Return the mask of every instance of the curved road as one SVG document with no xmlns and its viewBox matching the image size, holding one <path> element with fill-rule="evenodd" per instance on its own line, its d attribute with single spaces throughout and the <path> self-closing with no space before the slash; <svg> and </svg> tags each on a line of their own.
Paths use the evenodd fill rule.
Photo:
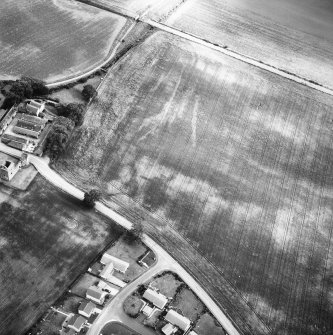
<svg viewBox="0 0 333 335">
<path fill-rule="evenodd" d="M 153 276 L 163 271 L 168 270 L 172 271 L 178 274 L 187 285 L 191 288 L 207 307 L 227 332 L 230 335 L 241 335 L 238 331 L 217 305 L 200 285 L 190 276 L 186 270 L 182 267 L 160 246 L 144 233 L 142 240 L 149 248 L 153 250 L 157 257 L 157 263 L 141 276 L 121 290 L 118 294 L 109 304 L 102 313 L 96 320 L 89 330 L 88 335 L 98 335 L 106 323 L 113 321 L 122 321 L 122 314 L 119 310 L 123 300 L 135 290 L 137 286 L 146 281 Z M 84 192 L 69 183 L 57 173 L 49 167 L 49 162 L 48 158 L 37 157 L 33 155 L 29 155 L 30 162 L 44 178 L 58 188 L 78 199 L 82 200 L 84 196 Z M 132 223 L 100 202 L 96 202 L 95 209 L 128 230 L 132 227 Z M 9 147 L 0 142 L 0 151 L 19 158 L 23 152 Z"/>
</svg>

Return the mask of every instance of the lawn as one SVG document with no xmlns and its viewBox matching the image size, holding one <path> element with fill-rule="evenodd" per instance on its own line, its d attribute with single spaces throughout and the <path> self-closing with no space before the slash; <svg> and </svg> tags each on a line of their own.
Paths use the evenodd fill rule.
<svg viewBox="0 0 333 335">
<path fill-rule="evenodd" d="M 302 335 L 315 334 L 333 329 L 332 313 L 333 265 L 332 232 L 332 119 L 333 98 L 205 48 L 162 33 L 156 33 L 122 59 L 105 79 L 99 90 L 99 97 L 88 109 L 84 125 L 76 133 L 66 153 L 58 163 L 57 168 L 65 177 L 83 188 L 99 187 L 105 195 L 105 199 L 112 207 L 130 218 L 143 220 L 147 231 L 155 238 L 198 279 L 245 333 L 254 334 L 268 333 Z M 251 325 L 253 318 L 249 316 L 253 311 L 258 318 Z"/>
<path fill-rule="evenodd" d="M 232 50 L 301 76 L 315 81 L 333 88 L 333 65 L 331 61 L 333 56 L 333 22 L 332 18 L 333 8 L 332 2 L 324 0 L 282 0 L 278 1 L 256 0 L 188 0 L 167 20 L 167 24 L 181 30 L 218 44 L 222 46 L 227 46 Z"/>
<path fill-rule="evenodd" d="M 18 3 L 10 0 L 1 0 L 0 5 L 0 42 L 2 54 L 0 68 L 0 78 L 14 78 L 24 75 L 28 75 L 52 82 L 77 75 L 87 71 L 102 63 L 108 56 L 113 43 L 126 23 L 124 18 L 102 10 L 73 1 L 59 0 L 44 1 L 40 0 L 31 1 L 23 0 Z"/>
<path fill-rule="evenodd" d="M 118 227 L 104 217 L 83 208 L 80 202 L 60 192 L 38 175 L 29 187 L 27 191 L 23 192 L 0 185 L 0 288 L 0 334 L 7 335 L 15 335 L 24 334 L 46 311 L 63 293 L 74 280 L 78 276 L 87 269 L 90 263 L 105 246 L 120 236 L 121 232 Z"/>
<path fill-rule="evenodd" d="M 101 332 L 105 335 L 140 335 L 137 333 L 133 330 L 122 324 L 114 322 L 106 324 Z"/>
<path fill-rule="evenodd" d="M 225 331 L 223 329 L 220 325 L 215 323 L 215 321 L 213 317 L 207 313 L 204 313 L 200 318 L 194 330 L 199 335 L 226 335 Z"/>
<path fill-rule="evenodd" d="M 179 309 L 182 313 L 182 314 L 193 322 L 196 322 L 199 317 L 203 312 L 204 310 L 204 305 L 199 299 L 193 292 L 193 291 L 185 287 L 183 287 L 177 294 L 173 301 L 171 303 L 171 308 L 174 309 Z"/>
<path fill-rule="evenodd" d="M 151 286 L 157 289 L 158 289 L 159 292 L 167 297 L 169 297 L 173 298 L 175 295 L 178 289 L 183 283 L 177 279 L 173 273 L 169 272 L 165 273 L 164 273 L 159 276 L 155 277 L 150 283 Z"/>
</svg>

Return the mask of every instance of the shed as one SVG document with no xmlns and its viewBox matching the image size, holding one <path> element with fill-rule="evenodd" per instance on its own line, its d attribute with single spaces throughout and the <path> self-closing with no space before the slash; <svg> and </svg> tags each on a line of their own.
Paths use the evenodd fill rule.
<svg viewBox="0 0 333 335">
<path fill-rule="evenodd" d="M 168 323 L 162 328 L 162 332 L 166 335 L 170 335 L 174 334 L 177 330 L 177 329 L 178 328 L 173 325 L 169 323 Z"/>
</svg>

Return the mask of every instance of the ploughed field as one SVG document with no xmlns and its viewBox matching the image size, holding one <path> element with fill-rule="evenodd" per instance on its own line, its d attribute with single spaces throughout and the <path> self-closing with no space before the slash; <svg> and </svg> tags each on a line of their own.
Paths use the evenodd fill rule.
<svg viewBox="0 0 333 335">
<path fill-rule="evenodd" d="M 94 212 L 82 208 L 81 203 L 65 195 L 46 182 L 42 177 L 37 176 L 26 192 L 14 190 L 0 184 L 0 312 L 0 335 L 15 335 L 24 334 L 42 315 L 49 307 L 89 265 L 107 244 L 119 237 L 120 231 L 112 222 Z"/>
<path fill-rule="evenodd" d="M 122 13 L 129 14 L 135 16 L 139 15 L 159 21 L 165 19 L 183 3 L 186 1 L 182 0 L 123 0 L 82 0 L 96 5 L 97 6 L 103 6 L 103 8 L 108 8 L 112 10 L 119 11 Z"/>
<path fill-rule="evenodd" d="M 61 0 L 52 0 L 48 1 L 38 0 L 31 1 L 27 0 L 22 0 L 18 2 L 9 0 L 1 0 L 0 5 L 0 44 L 1 48 L 0 79 L 14 78 L 26 75 L 36 77 L 51 82 L 57 81 L 83 73 L 102 63 L 108 55 L 114 41 L 126 22 L 124 18 L 105 11 L 73 1 Z"/>
<path fill-rule="evenodd" d="M 120 197 L 118 189 L 150 212 L 162 223 L 155 232 L 163 241 L 167 228 L 180 233 L 204 258 L 196 261 L 214 265 L 219 272 L 205 273 L 212 283 L 219 283 L 222 276 L 233 286 L 274 334 L 316 334 L 333 329 L 333 311 L 332 180 L 333 99 L 329 96 L 192 43 L 158 32 L 123 58 L 109 73 L 99 90 L 99 96 L 88 109 L 84 124 L 77 132 L 56 168 L 66 177 L 83 188 L 98 187 L 105 193 L 105 199 L 111 203 Z M 170 250 L 176 259 L 180 251 L 186 254 L 186 244 L 181 244 Z M 243 329 L 242 334 L 260 334 L 266 332 L 252 325 L 249 331 Z M 222 299 L 213 294 L 223 309 Z M 206 289 L 214 292 L 214 285 Z M 227 313 L 232 315 L 232 305 Z"/>
<path fill-rule="evenodd" d="M 327 86 L 333 89 L 333 19 L 333 5 L 331 1 L 321 0 L 284 0 L 278 1 L 256 0 L 188 0 L 165 22 L 169 25 L 181 30 L 198 36 L 221 46 L 226 46 L 234 51 L 292 73 Z"/>
</svg>

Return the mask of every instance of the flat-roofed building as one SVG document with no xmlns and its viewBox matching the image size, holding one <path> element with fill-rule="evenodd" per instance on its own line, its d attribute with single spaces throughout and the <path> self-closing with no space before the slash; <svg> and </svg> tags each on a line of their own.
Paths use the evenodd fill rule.
<svg viewBox="0 0 333 335">
<path fill-rule="evenodd" d="M 177 327 L 171 324 L 172 323 L 168 323 L 162 328 L 162 332 L 166 335 L 170 335 L 174 334 L 177 330 Z"/>
<path fill-rule="evenodd" d="M 150 288 L 149 288 L 144 292 L 143 297 L 143 298 L 147 300 L 153 304 L 155 306 L 160 309 L 163 309 L 168 302 L 168 299 L 162 294 L 155 291 Z"/>
</svg>

